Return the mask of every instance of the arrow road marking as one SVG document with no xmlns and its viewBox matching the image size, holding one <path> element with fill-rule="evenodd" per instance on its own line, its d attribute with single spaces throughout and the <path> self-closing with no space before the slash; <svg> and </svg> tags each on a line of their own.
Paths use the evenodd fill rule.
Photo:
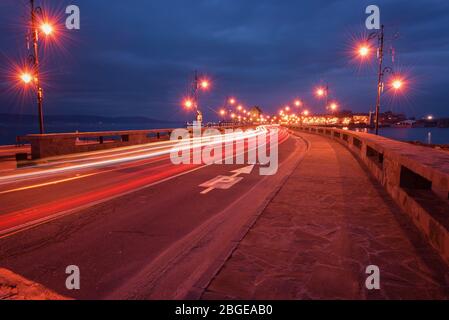
<svg viewBox="0 0 449 320">
<path fill-rule="evenodd" d="M 251 174 L 254 168 L 254 164 L 250 166 L 244 167 L 230 172 L 234 174 L 231 176 L 221 176 L 221 175 L 202 184 L 198 187 L 207 188 L 200 193 L 204 195 L 216 189 L 227 190 L 229 189 L 244 179 L 238 175 L 245 174 Z"/>
<path fill-rule="evenodd" d="M 234 173 L 233 177 L 239 176 L 241 174 L 251 174 L 254 168 L 254 165 L 249 165 L 251 166 L 244 167 L 233 171 L 230 173 Z"/>
</svg>

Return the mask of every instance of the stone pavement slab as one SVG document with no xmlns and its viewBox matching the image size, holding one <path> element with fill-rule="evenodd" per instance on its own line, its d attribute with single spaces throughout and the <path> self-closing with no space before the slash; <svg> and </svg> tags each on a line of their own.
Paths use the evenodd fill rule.
<svg viewBox="0 0 449 320">
<path fill-rule="evenodd" d="M 213 280 L 203 294 L 202 299 L 426 299 L 449 299 L 449 268 L 423 239 L 404 213 L 394 203 L 380 184 L 367 174 L 362 164 L 343 146 L 337 142 L 320 136 L 303 133 L 299 134 L 310 143 L 310 149 L 303 160 Z M 368 290 L 365 285 L 367 277 L 366 268 L 373 264 L 380 268 L 380 290 Z"/>
</svg>

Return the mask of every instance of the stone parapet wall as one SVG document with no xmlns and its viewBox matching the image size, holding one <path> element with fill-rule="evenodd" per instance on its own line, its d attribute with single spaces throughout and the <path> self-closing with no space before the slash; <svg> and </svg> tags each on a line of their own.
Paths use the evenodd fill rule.
<svg viewBox="0 0 449 320">
<path fill-rule="evenodd" d="M 449 153 L 444 151 L 436 150 L 393 140 L 370 134 L 334 128 L 295 125 L 288 128 L 297 132 L 304 132 L 321 135 L 338 141 L 345 146 L 364 163 L 370 172 L 385 188 L 401 209 L 408 214 L 416 226 L 433 247 L 438 251 L 445 261 L 449 264 Z"/>
</svg>

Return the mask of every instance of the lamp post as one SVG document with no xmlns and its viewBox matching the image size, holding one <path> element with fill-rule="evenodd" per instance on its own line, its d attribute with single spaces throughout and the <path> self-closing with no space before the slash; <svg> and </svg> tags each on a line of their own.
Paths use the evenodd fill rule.
<svg viewBox="0 0 449 320">
<path fill-rule="evenodd" d="M 382 93 L 384 89 L 384 78 L 387 73 L 394 74 L 394 70 L 390 67 L 383 67 L 384 59 L 384 48 L 385 40 L 384 25 L 382 25 L 380 30 L 372 33 L 368 37 L 367 41 L 377 38 L 378 43 L 377 46 L 378 71 L 377 94 L 376 100 L 375 119 L 375 134 L 378 135 L 379 133 L 379 126 L 381 103 L 381 99 Z M 370 49 L 368 45 L 363 45 L 358 48 L 358 53 L 360 57 L 364 58 L 368 56 L 370 52 Z M 402 88 L 404 82 L 399 78 L 395 77 L 391 85 L 394 90 L 398 90 Z"/>
<path fill-rule="evenodd" d="M 44 15 L 41 7 L 35 7 L 35 0 L 30 0 L 30 30 L 27 36 L 27 43 L 28 50 L 31 50 L 30 41 L 32 44 L 32 53 L 28 56 L 28 61 L 31 66 L 31 72 L 24 70 L 19 77 L 26 86 L 32 82 L 36 89 L 38 108 L 38 117 L 40 134 L 45 134 L 43 110 L 43 89 L 41 85 L 40 70 L 39 47 L 39 37 L 41 33 L 47 36 L 53 33 L 53 26 L 49 23 L 43 20 Z M 41 16 L 42 21 L 38 21 L 38 16 Z"/>
<path fill-rule="evenodd" d="M 372 33 L 373 37 L 377 36 L 379 45 L 378 52 L 378 59 L 379 63 L 378 74 L 378 84 L 377 89 L 376 108 L 375 113 L 376 111 L 375 120 L 375 134 L 378 135 L 379 133 L 379 123 L 380 111 L 381 95 L 383 87 L 383 83 L 384 71 L 383 67 L 384 49 L 384 24 L 383 26 L 382 24 L 380 33 Z"/>
<path fill-rule="evenodd" d="M 236 98 L 227 96 L 223 105 L 219 112 L 220 116 L 224 119 L 222 120 L 226 120 L 226 116 L 231 114 L 233 112 L 232 110 L 232 106 L 234 106 L 237 102 Z"/>
<path fill-rule="evenodd" d="M 27 50 L 31 51 L 27 58 L 28 68 L 21 70 L 18 76 L 19 80 L 26 86 L 31 85 L 36 91 L 38 111 L 39 133 L 43 134 L 45 133 L 43 109 L 43 105 L 44 91 L 41 85 L 40 68 L 41 67 L 39 53 L 39 46 L 40 36 L 50 36 L 54 33 L 55 29 L 53 24 L 49 22 L 41 7 L 35 5 L 35 0 L 29 0 L 30 19 L 26 36 L 27 44 Z"/>
<path fill-rule="evenodd" d="M 34 0 L 30 0 L 31 16 L 31 30 L 33 46 L 33 55 L 30 55 L 30 61 L 32 62 L 34 73 L 35 82 L 37 94 L 38 110 L 39 126 L 40 130 L 40 134 L 44 134 L 45 130 L 44 126 L 43 105 L 43 90 L 40 84 L 40 75 L 39 71 L 40 67 L 39 62 L 39 48 L 38 44 L 39 38 L 39 32 L 37 27 L 36 14 L 38 13 L 42 14 L 42 11 L 40 7 L 36 8 L 35 9 Z M 49 28 L 46 30 L 50 32 Z"/>
<path fill-rule="evenodd" d="M 199 108 L 199 94 L 200 84 L 197 71 L 195 71 L 195 75 L 193 92 L 194 102 L 197 113 L 197 122 L 201 124 L 203 120 L 203 116 L 202 113 Z"/>
<path fill-rule="evenodd" d="M 210 82 L 206 79 L 205 78 L 201 79 L 199 78 L 198 73 L 196 70 L 192 88 L 192 92 L 191 97 L 184 101 L 184 106 L 188 109 L 192 109 L 190 108 L 194 107 L 197 113 L 197 122 L 201 124 L 203 121 L 203 115 L 199 107 L 199 91 L 202 90 L 208 90 L 210 87 Z"/>
</svg>

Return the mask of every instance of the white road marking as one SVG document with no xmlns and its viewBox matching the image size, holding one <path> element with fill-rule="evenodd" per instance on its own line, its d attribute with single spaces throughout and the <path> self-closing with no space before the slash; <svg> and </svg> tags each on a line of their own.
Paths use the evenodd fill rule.
<svg viewBox="0 0 449 320">
<path fill-rule="evenodd" d="M 241 174 L 251 174 L 251 173 L 253 170 L 255 166 L 256 165 L 249 165 L 251 166 L 244 167 L 240 169 L 232 171 L 231 173 L 235 173 L 234 177 L 235 176 L 237 176 Z"/>
<path fill-rule="evenodd" d="M 231 188 L 238 183 L 244 179 L 238 176 L 242 174 L 251 174 L 254 168 L 254 164 L 250 166 L 244 167 L 240 169 L 232 171 L 231 173 L 235 173 L 231 176 L 222 176 L 220 175 L 200 185 L 201 188 L 207 188 L 200 193 L 204 195 L 216 189 L 227 190 Z"/>
</svg>

